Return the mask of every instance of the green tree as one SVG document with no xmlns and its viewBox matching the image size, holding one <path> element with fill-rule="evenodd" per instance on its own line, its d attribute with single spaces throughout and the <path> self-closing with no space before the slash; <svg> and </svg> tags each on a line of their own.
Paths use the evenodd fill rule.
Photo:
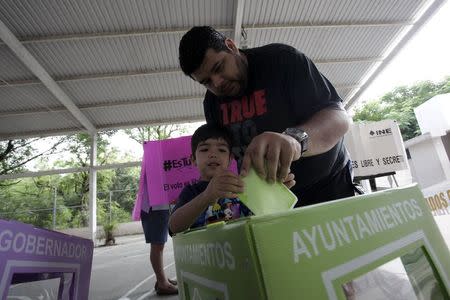
<svg viewBox="0 0 450 300">
<path fill-rule="evenodd" d="M 53 212 L 53 206 L 56 192 L 57 209 L 56 228 L 66 228 L 87 226 L 89 217 L 88 211 L 89 173 L 85 171 L 68 174 L 64 174 L 2 181 L 0 188 L 0 218 L 13 219 L 45 228 L 52 228 Z M 111 190 L 111 214 L 113 222 L 122 222 L 130 220 L 130 213 L 133 207 L 139 178 L 139 167 L 110 170 L 102 170 L 97 172 L 97 218 L 99 223 L 104 224 L 109 222 L 109 200 Z M 72 168 L 89 166 L 91 138 L 88 134 L 82 133 L 64 137 L 59 146 L 58 150 L 54 152 L 43 152 L 39 157 L 32 143 L 26 140 L 20 141 L 21 151 L 14 149 L 17 159 L 2 163 L 7 167 L 17 161 L 15 169 L 7 172 L 17 172 L 25 170 L 24 157 L 39 159 L 39 168 Z M 169 138 L 175 132 L 186 132 L 182 125 L 162 125 L 134 130 L 128 130 L 132 137 L 139 143 L 148 140 Z M 110 145 L 110 137 L 115 133 L 112 131 L 99 133 L 97 140 L 97 164 L 102 165 L 111 163 L 125 158 L 119 156 L 119 152 Z M 45 154 L 56 153 L 64 150 L 64 158 L 54 162 L 48 159 Z M 3 153 L 8 154 L 14 152 L 6 148 L 11 147 L 5 141 Z"/>
<path fill-rule="evenodd" d="M 25 165 L 34 160 L 45 155 L 49 155 L 58 152 L 58 146 L 65 142 L 65 137 L 53 137 L 44 139 L 49 145 L 46 149 L 38 151 L 36 148 L 36 142 L 40 141 L 42 138 L 19 139 L 14 140 L 0 141 L 0 175 L 22 172 L 25 171 Z"/>
<path fill-rule="evenodd" d="M 55 197 L 55 191 L 59 179 L 58 175 L 30 178 L 26 178 L 19 181 L 15 185 L 8 188 L 4 188 L 0 189 L 0 197 L 2 200 L 2 205 L 0 205 L 0 218 L 17 220 L 25 223 L 29 223 L 39 227 L 52 228 L 53 222 L 53 209 L 55 199 L 57 211 L 55 221 L 57 228 L 68 228 L 71 218 L 71 213 L 64 204 L 63 198 L 59 197 Z"/>
<path fill-rule="evenodd" d="M 355 110 L 353 121 L 378 121 L 386 119 L 393 119 L 397 121 L 404 140 L 408 140 L 421 134 L 417 121 L 414 114 L 414 109 L 434 96 L 441 94 L 450 93 L 450 76 L 440 82 L 436 83 L 429 81 L 424 81 L 409 87 L 404 86 L 398 87 L 384 95 L 379 99 L 365 103 L 361 108 Z"/>
<path fill-rule="evenodd" d="M 176 132 L 182 133 L 186 133 L 186 128 L 181 124 L 170 124 L 166 125 L 162 125 L 143 127 L 130 129 L 126 129 L 125 132 L 130 138 L 136 141 L 140 144 L 146 141 L 155 140 L 161 140 L 169 138 Z"/>
<path fill-rule="evenodd" d="M 77 206 L 78 208 L 74 209 L 72 214 L 73 216 L 72 222 L 78 226 L 87 226 L 88 222 L 89 180 L 89 172 L 84 171 L 71 174 L 62 178 L 58 187 L 58 192 L 65 200 L 66 206 Z M 65 168 L 82 167 L 89 167 L 90 163 L 91 136 L 85 133 L 80 133 L 67 137 L 68 142 L 65 150 L 70 154 L 69 159 L 57 161 L 55 164 L 59 167 Z M 107 164 L 109 161 L 117 156 L 117 150 L 110 147 L 110 138 L 114 133 L 114 131 L 108 131 L 97 134 L 97 165 Z M 97 191 L 107 190 L 114 172 L 107 170 L 97 173 Z"/>
<path fill-rule="evenodd" d="M 115 204 L 116 203 L 127 212 L 131 212 L 134 206 L 135 196 L 137 192 L 137 188 L 139 183 L 139 175 L 140 167 L 134 167 L 132 168 L 119 168 L 114 170 L 114 174 L 111 181 L 109 188 L 111 192 L 112 200 Z"/>
</svg>

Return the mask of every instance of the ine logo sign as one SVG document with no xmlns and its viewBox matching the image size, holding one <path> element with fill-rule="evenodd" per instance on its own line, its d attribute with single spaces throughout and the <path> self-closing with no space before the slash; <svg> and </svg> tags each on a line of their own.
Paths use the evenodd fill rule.
<svg viewBox="0 0 450 300">
<path fill-rule="evenodd" d="M 350 154 L 354 173 L 355 176 L 369 176 L 397 171 L 407 169 L 406 156 L 400 131 L 396 122 L 392 120 L 384 120 L 377 122 L 370 122 L 354 123 L 344 138 L 344 142 Z"/>
<path fill-rule="evenodd" d="M 386 129 L 374 130 L 370 130 L 370 132 L 369 133 L 371 138 L 377 137 L 384 136 L 392 135 L 392 129 L 390 128 L 384 128 Z"/>
</svg>

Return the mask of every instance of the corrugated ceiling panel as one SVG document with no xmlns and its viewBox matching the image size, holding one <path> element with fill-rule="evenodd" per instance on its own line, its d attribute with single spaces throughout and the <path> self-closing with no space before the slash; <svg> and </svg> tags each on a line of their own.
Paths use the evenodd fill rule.
<svg viewBox="0 0 450 300">
<path fill-rule="evenodd" d="M 10 49 L 9 47 L 4 44 L 0 44 L 0 81 L 13 81 L 34 79 L 35 77 L 16 56 Z"/>
<path fill-rule="evenodd" d="M 15 86 L 0 86 L 0 111 L 15 111 L 36 109 L 40 109 L 48 107 L 61 106 L 61 103 L 56 99 L 54 95 L 50 93 L 48 89 L 41 84 L 31 84 L 33 85 Z"/>
<path fill-rule="evenodd" d="M 75 75 L 98 74 L 96 73 L 107 74 L 130 71 L 133 72 L 179 68 L 178 57 L 178 49 L 179 41 L 183 33 L 171 33 L 167 34 L 146 34 L 129 36 L 111 37 L 103 37 L 84 39 L 76 39 L 40 42 L 25 44 L 30 52 L 47 71 L 49 74 L 58 79 Z M 230 35 L 230 31 L 224 33 Z"/>
<path fill-rule="evenodd" d="M 348 99 L 347 98 L 349 97 L 351 92 L 352 92 L 354 88 L 339 88 L 341 89 L 337 89 L 338 94 L 343 100 L 345 103 Z"/>
<path fill-rule="evenodd" d="M 186 27 L 201 24 L 210 24 L 214 26 L 224 26 L 233 24 L 233 7 L 234 1 L 224 0 L 150 0 L 136 0 L 132 1 L 126 0 L 119 0 L 115 1 L 105 0 L 76 1 L 70 0 L 46 1 L 13 0 L 1 0 L 0 18 L 18 37 L 61 35 L 71 33 L 94 33 L 139 31 L 151 29 L 162 29 Z"/>
<path fill-rule="evenodd" d="M 43 134 L 47 131 L 64 130 L 80 128 L 78 129 L 83 130 L 85 129 L 74 119 L 70 113 L 66 112 L 47 112 L 37 114 L 17 115 L 0 118 L 0 138 L 4 136 L 13 134 L 20 135 L 26 134 L 31 131 L 34 132 L 41 131 Z"/>
<path fill-rule="evenodd" d="M 321 28 L 298 28 L 276 29 L 256 29 L 248 30 L 248 44 L 254 46 L 259 46 L 271 43 L 285 43 L 295 47 L 313 59 L 317 60 L 359 58 L 380 57 L 385 50 L 387 44 L 390 44 L 403 30 L 405 26 L 388 27 L 390 26 L 379 26 L 375 27 L 353 27 L 347 28 L 341 27 L 335 28 L 331 27 Z"/>
<path fill-rule="evenodd" d="M 338 1 L 326 0 L 312 1 L 304 0 L 300 1 L 292 0 L 282 0 L 278 1 L 266 0 L 251 0 L 245 2 L 243 21 L 244 26 L 251 27 L 256 24 L 280 24 L 299 23 L 303 24 L 338 23 L 365 22 L 386 22 L 412 20 L 411 16 L 415 15 L 426 0 L 400 0 L 396 1 L 388 0 L 380 0 L 376 1 L 368 0 L 342 0 Z"/>
<path fill-rule="evenodd" d="M 224 27 L 233 26 L 235 1 L 223 0 L 113 0 L 40 0 L 0 0 L 0 19 L 19 37 L 29 39 L 50 38 L 45 40 L 28 41 L 24 44 L 49 73 L 58 80 L 74 77 L 79 79 L 58 82 L 77 105 L 86 106 L 102 102 L 105 106 L 81 109 L 94 124 L 101 127 L 141 124 L 197 118 L 203 116 L 201 99 L 155 102 L 151 104 L 151 99 L 177 97 L 202 94 L 203 88 L 184 76 L 181 72 L 113 77 L 108 76 L 148 72 L 178 68 L 178 45 L 182 32 L 151 33 L 147 31 L 187 28 L 193 25 L 209 24 Z M 308 26 L 284 29 L 251 29 L 253 25 L 303 24 L 308 25 L 405 22 L 411 22 L 419 9 L 427 0 L 385 0 L 375 1 L 365 0 L 319 1 L 293 0 L 270 1 L 266 0 L 246 0 L 243 21 L 248 33 L 250 47 L 276 42 L 281 42 L 293 45 L 316 61 L 319 69 L 333 82 L 344 99 L 352 96 L 357 89 L 353 87 L 362 81 L 380 62 L 357 61 L 380 57 L 406 26 L 388 26 L 314 27 Z M 6 131 L 20 135 L 25 131 L 46 131 L 83 129 L 67 111 L 30 114 L 0 115 L 0 135 Z M 47 107 L 62 107 L 41 84 L 0 88 L 0 105 L 9 111 L 40 109 Z M 11 81 L 36 79 L 0 41 L 0 79 Z M 79 77 L 96 74 L 105 75 L 103 79 L 84 79 Z M 327 60 L 353 60 L 355 62 L 323 63 Z M 148 101 L 150 102 L 122 105 L 128 101 Z M 119 101 L 123 104 L 107 107 L 107 103 Z M 27 94 L 34 95 L 28 100 Z M 127 33 L 127 36 L 114 33 Z"/>
<path fill-rule="evenodd" d="M 124 37 L 105 37 L 92 39 L 56 41 L 51 42 L 27 44 L 28 49 L 51 75 L 58 78 L 62 78 L 73 75 L 79 75 L 97 73 L 113 73 L 127 71 L 143 71 L 164 69 L 171 68 L 178 68 L 178 43 L 182 35 L 177 33 L 168 35 L 158 34 L 144 35 Z"/>
<path fill-rule="evenodd" d="M 203 116 L 203 110 L 202 99 L 197 100 L 181 101 L 167 101 L 160 103 L 150 103 L 130 105 L 116 107 L 83 109 L 83 112 L 89 117 L 87 118 L 96 120 L 96 126 L 103 127 L 108 126 L 112 126 L 115 124 L 120 124 L 124 125 L 129 124 L 146 124 L 162 122 L 169 120 L 181 119 L 185 118 L 189 119 L 193 117 Z"/>
<path fill-rule="evenodd" d="M 358 84 L 364 75 L 372 68 L 377 65 L 377 63 L 363 62 L 356 63 L 350 63 L 328 64 L 322 64 L 317 67 L 333 84 L 337 86 L 344 85 L 353 85 Z"/>
<path fill-rule="evenodd" d="M 176 72 L 172 73 L 168 73 L 111 78 L 104 79 L 68 81 L 60 84 L 61 86 L 77 105 L 82 105 L 95 103 L 110 102 L 139 99 L 153 99 L 174 97 L 203 95 L 206 90 L 200 85 L 196 83 L 190 78 L 186 76 L 181 72 Z"/>
</svg>

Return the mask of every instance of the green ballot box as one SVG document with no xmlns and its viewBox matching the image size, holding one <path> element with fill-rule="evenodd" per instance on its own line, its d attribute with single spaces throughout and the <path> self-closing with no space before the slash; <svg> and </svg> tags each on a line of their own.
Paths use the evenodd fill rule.
<svg viewBox="0 0 450 300">
<path fill-rule="evenodd" d="M 325 203 L 280 213 L 247 218 L 228 223 L 219 223 L 200 229 L 176 235 L 173 239 L 177 274 L 181 299 L 392 299 L 392 294 L 397 299 L 449 299 L 450 289 L 450 254 L 420 191 L 417 186 L 410 186 Z"/>
</svg>

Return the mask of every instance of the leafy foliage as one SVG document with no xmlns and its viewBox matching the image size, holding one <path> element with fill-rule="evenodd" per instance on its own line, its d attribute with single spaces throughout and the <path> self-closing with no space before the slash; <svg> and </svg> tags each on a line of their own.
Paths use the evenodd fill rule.
<svg viewBox="0 0 450 300">
<path fill-rule="evenodd" d="M 27 163 L 45 155 L 49 155 L 58 151 L 58 146 L 66 141 L 66 137 L 61 137 L 57 138 L 46 138 L 45 140 L 50 146 L 46 149 L 42 151 L 37 151 L 34 145 L 37 141 L 41 140 L 41 138 L 23 139 L 0 141 L 0 175 L 22 172 L 24 171 L 24 165 Z"/>
<path fill-rule="evenodd" d="M 74 173 L 0 181 L 0 219 L 12 219 L 44 228 L 53 228 L 54 220 L 57 229 L 84 227 L 88 225 L 89 215 L 88 201 L 89 193 L 89 176 L 88 171 Z M 25 171 L 24 165 L 26 161 L 39 160 L 38 165 L 44 169 L 89 167 L 91 137 L 87 134 L 81 133 L 58 139 L 54 138 L 49 144 L 49 150 L 38 153 L 32 144 L 40 139 L 6 141 L 0 144 L 1 166 L 4 174 Z M 102 170 L 97 172 L 97 216 L 98 224 L 106 225 L 130 221 L 138 184 L 140 167 Z M 152 127 L 148 127 L 132 130 L 127 130 L 138 143 L 151 139 L 162 139 L 170 137 L 175 131 L 184 132 L 184 127 L 180 125 L 163 125 Z M 115 131 L 108 131 L 97 134 L 97 164 L 102 165 L 116 162 L 123 158 L 117 149 L 113 148 L 110 143 L 110 139 Z M 65 158 L 50 162 L 45 156 L 50 153 L 57 153 L 63 150 Z M 53 210 L 56 202 L 56 218 L 53 220 Z"/>
<path fill-rule="evenodd" d="M 163 125 L 144 127 L 130 129 L 126 129 L 125 132 L 129 137 L 141 144 L 146 141 L 153 140 L 161 140 L 169 138 L 176 132 L 183 133 L 187 132 L 184 126 L 179 124 L 170 124 L 168 125 Z"/>
<path fill-rule="evenodd" d="M 380 99 L 368 102 L 360 108 L 355 110 L 354 121 L 379 121 L 385 119 L 393 119 L 397 121 L 404 140 L 408 140 L 421 134 L 417 121 L 414 114 L 414 109 L 434 96 L 441 94 L 450 93 L 450 77 L 447 78 L 441 82 L 436 83 L 429 81 L 425 81 L 409 87 L 403 86 L 397 88 L 381 97 Z"/>
</svg>

